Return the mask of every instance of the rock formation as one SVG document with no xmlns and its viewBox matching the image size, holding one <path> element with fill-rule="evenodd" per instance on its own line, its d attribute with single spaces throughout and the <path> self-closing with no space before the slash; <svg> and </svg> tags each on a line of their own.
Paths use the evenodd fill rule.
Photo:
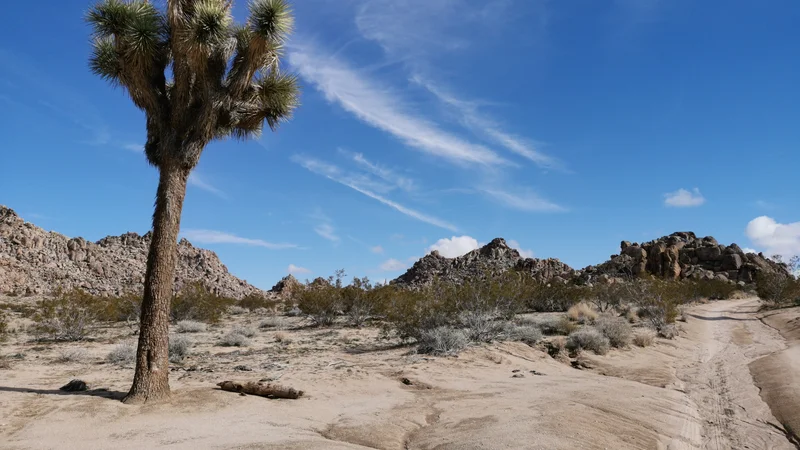
<svg viewBox="0 0 800 450">
<path fill-rule="evenodd" d="M 54 232 L 48 232 L 25 221 L 9 208 L 0 205 L 0 294 L 47 294 L 59 287 L 67 289 L 77 287 L 97 295 L 115 295 L 130 291 L 141 292 L 150 240 L 150 233 L 141 236 L 135 233 L 127 233 L 120 236 L 110 236 L 93 243 L 81 238 L 70 238 Z M 263 292 L 230 274 L 214 252 L 194 247 L 185 239 L 181 239 L 178 248 L 179 259 L 176 274 L 176 290 L 188 282 L 201 281 L 218 294 L 230 297 L 240 298 L 251 293 Z"/>
<path fill-rule="evenodd" d="M 556 259 L 543 259 L 522 258 L 517 250 L 510 248 L 502 238 L 497 238 L 481 248 L 474 250 L 462 256 L 454 258 L 447 258 L 434 251 L 417 261 L 406 273 L 391 282 L 403 286 L 416 286 L 428 284 L 436 278 L 445 282 L 461 283 L 465 280 L 483 276 L 487 274 L 500 274 L 512 269 L 529 274 L 539 280 L 565 280 L 571 278 L 574 272 L 572 268 Z"/>
<path fill-rule="evenodd" d="M 757 273 L 761 271 L 785 272 L 786 268 L 782 265 L 766 258 L 763 254 L 746 253 L 735 243 L 728 246 L 719 243 L 711 236 L 699 238 L 692 232 L 678 232 L 641 244 L 622 241 L 619 255 L 613 255 L 609 261 L 596 266 L 588 266 L 578 276 L 587 282 L 600 277 L 604 278 L 647 274 L 669 279 L 719 280 L 748 284 L 754 282 Z"/>
</svg>

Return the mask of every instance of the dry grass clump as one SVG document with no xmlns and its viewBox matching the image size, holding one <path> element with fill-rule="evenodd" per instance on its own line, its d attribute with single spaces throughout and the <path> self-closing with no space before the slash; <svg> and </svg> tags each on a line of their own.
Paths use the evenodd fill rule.
<svg viewBox="0 0 800 450">
<path fill-rule="evenodd" d="M 250 345 L 250 339 L 243 335 L 235 332 L 229 332 L 220 339 L 219 345 L 223 346 L 238 347 L 244 347 Z"/>
<path fill-rule="evenodd" d="M 57 357 L 56 356 L 55 362 L 60 363 L 85 363 L 89 358 L 89 354 L 87 350 L 83 348 L 77 348 L 73 347 L 60 350 Z"/>
<path fill-rule="evenodd" d="M 651 345 L 655 342 L 656 335 L 655 331 L 648 329 L 641 329 L 634 332 L 632 338 L 632 343 L 639 347 L 647 347 Z"/>
<path fill-rule="evenodd" d="M 639 317 L 635 309 L 633 308 L 628 308 L 626 312 L 625 313 L 625 317 L 628 321 L 629 323 L 633 324 L 638 322 L 639 321 Z"/>
<path fill-rule="evenodd" d="M 238 325 L 234 326 L 230 333 L 239 334 L 240 334 L 246 337 L 251 338 L 255 336 L 256 334 L 256 330 L 252 328 Z"/>
<path fill-rule="evenodd" d="M 673 339 L 678 336 L 679 332 L 677 327 L 673 324 L 668 324 L 658 329 L 658 335 L 663 338 L 668 339 Z"/>
<path fill-rule="evenodd" d="M 181 320 L 176 324 L 174 328 L 176 332 L 181 333 L 198 333 L 207 331 L 207 326 L 205 323 L 192 320 Z"/>
<path fill-rule="evenodd" d="M 565 316 L 561 316 L 557 317 L 549 317 L 544 319 L 534 320 L 533 324 L 537 326 L 546 335 L 560 335 L 564 336 L 568 335 L 577 329 L 578 325 L 570 320 Z"/>
<path fill-rule="evenodd" d="M 132 343 L 128 342 L 119 344 L 106 356 L 106 360 L 110 363 L 121 365 L 130 364 L 134 362 L 136 355 L 136 346 Z"/>
<path fill-rule="evenodd" d="M 610 347 L 609 339 L 597 330 L 593 328 L 585 327 L 577 330 L 568 336 L 566 343 L 566 348 L 571 352 L 576 353 L 585 350 L 591 351 L 599 355 L 603 355 L 607 353 Z"/>
<path fill-rule="evenodd" d="M 593 323 L 598 317 L 598 312 L 589 304 L 581 302 L 574 305 L 567 310 L 567 317 L 579 324 Z"/>
<path fill-rule="evenodd" d="M 277 329 L 275 330 L 285 329 L 287 326 L 287 321 L 283 317 L 279 316 L 270 316 L 272 317 L 267 317 L 260 321 L 258 327 L 261 329 Z"/>
<path fill-rule="evenodd" d="M 276 332 L 273 337 L 276 342 L 286 344 L 290 344 L 292 341 L 288 337 L 286 333 L 280 332 Z"/>
<path fill-rule="evenodd" d="M 227 310 L 230 315 L 240 315 L 248 313 L 250 310 L 246 308 L 236 305 L 231 305 L 233 306 L 229 306 Z"/>
<path fill-rule="evenodd" d="M 444 326 L 428 330 L 423 331 L 417 341 L 419 353 L 424 353 L 442 356 L 449 355 L 454 355 L 465 349 L 469 342 L 467 335 L 462 330 Z"/>
<path fill-rule="evenodd" d="M 193 344 L 193 342 L 184 336 L 173 336 L 175 335 L 169 337 L 168 353 L 170 362 L 176 363 L 181 361 L 188 355 Z"/>
<path fill-rule="evenodd" d="M 611 346 L 617 348 L 625 348 L 631 343 L 632 335 L 632 327 L 625 319 L 612 316 L 605 315 L 596 320 L 595 328 L 608 338 Z"/>
</svg>

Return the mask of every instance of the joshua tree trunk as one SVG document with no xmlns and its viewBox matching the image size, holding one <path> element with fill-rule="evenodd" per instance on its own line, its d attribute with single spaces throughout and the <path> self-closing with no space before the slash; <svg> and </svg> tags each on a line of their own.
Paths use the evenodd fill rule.
<svg viewBox="0 0 800 450">
<path fill-rule="evenodd" d="M 179 232 L 181 214 L 189 171 L 179 166 L 161 166 L 153 222 L 153 231 L 147 263 L 139 338 L 136 359 L 136 369 L 133 384 L 127 396 L 123 401 L 127 403 L 141 403 L 153 401 L 168 397 L 170 393 L 168 378 L 169 371 L 168 360 L 168 332 L 171 298 L 173 294 L 177 251 L 177 239 Z"/>
</svg>

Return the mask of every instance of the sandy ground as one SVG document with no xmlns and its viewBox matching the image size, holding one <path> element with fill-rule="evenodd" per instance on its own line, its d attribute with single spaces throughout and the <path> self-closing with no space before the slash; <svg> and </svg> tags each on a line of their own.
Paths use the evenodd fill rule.
<svg viewBox="0 0 800 450">
<path fill-rule="evenodd" d="M 800 310 L 786 310 L 759 321 L 758 301 L 751 299 L 708 303 L 691 308 L 681 336 L 673 341 L 659 340 L 653 347 L 613 350 L 607 356 L 581 355 L 583 371 L 550 357 L 543 350 L 518 343 L 498 343 L 472 348 L 458 357 L 438 358 L 415 354 L 412 349 L 379 338 L 378 329 L 332 329 L 260 330 L 248 348 L 218 347 L 218 339 L 235 323 L 256 327 L 260 317 L 241 315 L 204 333 L 189 336 L 197 342 L 191 356 L 171 369 L 172 400 L 161 405 L 125 406 L 118 401 L 132 379 L 132 368 L 105 363 L 103 358 L 118 342 L 135 339 L 130 328 L 108 328 L 97 341 L 77 344 L 39 344 L 18 332 L 1 349 L 12 368 L 0 369 L 0 449 L 117 449 L 164 448 L 187 449 L 435 449 L 793 449 L 783 426 L 796 427 L 800 368 L 790 329 L 800 316 Z M 222 380 L 253 381 L 266 378 L 307 392 L 300 400 L 272 400 L 220 391 L 214 385 Z M 90 352 L 83 362 L 59 363 L 56 357 L 67 347 L 79 346 Z M 94 390 L 68 395 L 57 389 L 75 376 L 84 380 Z M 771 358 L 777 361 L 761 368 Z"/>
</svg>

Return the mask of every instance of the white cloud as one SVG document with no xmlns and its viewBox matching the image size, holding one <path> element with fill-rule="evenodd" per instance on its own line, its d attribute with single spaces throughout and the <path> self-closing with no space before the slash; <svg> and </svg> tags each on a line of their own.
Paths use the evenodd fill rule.
<svg viewBox="0 0 800 450">
<path fill-rule="evenodd" d="M 196 229 L 187 229 L 182 232 L 181 235 L 196 244 L 237 244 L 262 247 L 270 249 L 281 249 L 298 248 L 296 244 L 278 243 L 273 243 L 258 239 L 253 239 L 241 237 L 234 234 L 214 230 Z"/>
<path fill-rule="evenodd" d="M 533 143 L 528 139 L 505 132 L 502 126 L 490 118 L 480 113 L 477 103 L 460 99 L 418 75 L 416 75 L 410 79 L 431 93 L 440 101 L 454 109 L 459 115 L 464 125 L 473 130 L 479 131 L 508 150 L 533 162 L 541 167 L 549 169 L 563 169 L 562 163 L 556 159 L 539 151 Z"/>
<path fill-rule="evenodd" d="M 189 175 L 188 181 L 188 185 L 206 191 L 215 195 L 221 198 L 227 198 L 225 194 L 220 190 L 208 182 L 198 174 L 194 172 Z"/>
<path fill-rule="evenodd" d="M 335 230 L 333 226 L 328 223 L 323 223 L 314 228 L 314 231 L 320 236 L 324 238 L 333 242 L 340 242 L 340 237 L 335 234 Z"/>
<path fill-rule="evenodd" d="M 291 158 L 295 163 L 299 164 L 310 171 L 355 190 L 388 206 L 410 217 L 435 226 L 453 231 L 457 231 L 457 227 L 437 218 L 427 215 L 404 206 L 388 199 L 372 191 L 367 187 L 361 185 L 351 178 L 345 176 L 339 168 L 333 165 L 317 160 L 313 158 L 296 155 Z"/>
<path fill-rule="evenodd" d="M 391 272 L 403 270 L 407 267 L 407 264 L 395 259 L 390 259 L 383 262 L 380 266 L 381 271 Z"/>
<path fill-rule="evenodd" d="M 289 264 L 287 271 L 290 274 L 307 274 L 312 272 L 308 269 L 303 267 L 297 266 L 293 264 Z"/>
<path fill-rule="evenodd" d="M 484 193 L 508 207 L 522 211 L 533 212 L 565 212 L 566 208 L 545 199 L 530 190 L 512 193 L 498 188 L 488 188 L 480 190 Z"/>
<path fill-rule="evenodd" d="M 706 201 L 697 187 L 690 191 L 681 188 L 674 192 L 664 194 L 665 199 L 664 202 L 667 207 L 696 207 L 704 204 Z"/>
<path fill-rule="evenodd" d="M 748 253 L 754 253 L 758 254 L 760 252 L 752 248 L 747 247 L 743 247 L 745 248 L 742 248 L 742 251 L 747 254 Z"/>
<path fill-rule="evenodd" d="M 421 151 L 464 165 L 469 164 L 490 165 L 513 165 L 483 145 L 472 143 L 445 131 L 435 124 L 420 117 L 419 113 L 411 110 L 402 98 L 336 58 L 318 50 L 310 45 L 302 45 L 292 44 L 288 58 L 290 63 L 304 79 L 321 91 L 329 102 L 336 103 L 367 124 L 391 134 L 406 144 Z"/>
<path fill-rule="evenodd" d="M 508 244 L 511 248 L 517 249 L 520 254 L 523 258 L 533 258 L 534 254 L 532 250 L 526 250 L 522 249 L 518 241 L 514 240 L 510 240 L 509 239 Z"/>
<path fill-rule="evenodd" d="M 469 236 L 462 236 L 458 237 L 454 236 L 451 238 L 444 238 L 439 240 L 428 248 L 427 251 L 429 253 L 435 250 L 442 256 L 449 258 L 461 256 L 480 247 L 477 240 Z"/>
<path fill-rule="evenodd" d="M 750 221 L 747 226 L 745 231 L 747 236 L 757 247 L 765 249 L 765 254 L 769 255 L 780 254 L 786 257 L 794 255 L 800 255 L 800 222 L 785 224 L 778 223 L 775 219 L 767 216 L 760 216 Z"/>
<path fill-rule="evenodd" d="M 383 254 L 384 252 L 384 250 L 382 246 L 378 245 L 376 246 L 372 247 L 371 246 L 370 251 L 377 254 Z"/>
</svg>

